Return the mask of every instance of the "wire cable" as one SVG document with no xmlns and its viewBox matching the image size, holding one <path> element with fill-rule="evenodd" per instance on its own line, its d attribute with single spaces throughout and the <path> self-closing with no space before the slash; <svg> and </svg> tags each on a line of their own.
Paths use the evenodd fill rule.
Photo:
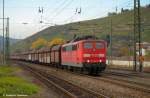
<svg viewBox="0 0 150 98">
<path fill-rule="evenodd" d="M 66 8 L 75 0 L 72 0 L 70 1 L 59 11 L 51 18 L 52 20 L 62 13 L 65 9 Z"/>
</svg>

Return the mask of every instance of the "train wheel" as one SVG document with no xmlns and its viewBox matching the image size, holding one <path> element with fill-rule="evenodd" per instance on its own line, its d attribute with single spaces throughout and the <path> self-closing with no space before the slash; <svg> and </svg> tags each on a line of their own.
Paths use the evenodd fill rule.
<svg viewBox="0 0 150 98">
<path fill-rule="evenodd" d="M 72 73 L 74 70 L 72 66 L 71 65 L 69 69 Z"/>
<path fill-rule="evenodd" d="M 96 72 L 96 67 L 95 66 L 91 68 L 93 68 L 92 74 L 95 74 Z"/>
<path fill-rule="evenodd" d="M 92 75 L 93 71 L 93 67 L 90 67 L 88 71 L 88 74 L 91 75 Z"/>
<path fill-rule="evenodd" d="M 78 68 L 76 67 L 74 67 L 74 71 L 78 72 Z"/>
<path fill-rule="evenodd" d="M 64 67 L 65 66 L 61 65 L 61 69 L 64 69 Z"/>
<path fill-rule="evenodd" d="M 100 71 L 100 67 L 96 67 L 96 73 L 95 71 L 96 75 L 99 75 Z"/>
<path fill-rule="evenodd" d="M 84 68 L 80 68 L 80 73 L 83 74 L 84 70 Z"/>
<path fill-rule="evenodd" d="M 99 75 L 100 70 L 97 66 L 96 71 L 96 75 Z"/>
</svg>

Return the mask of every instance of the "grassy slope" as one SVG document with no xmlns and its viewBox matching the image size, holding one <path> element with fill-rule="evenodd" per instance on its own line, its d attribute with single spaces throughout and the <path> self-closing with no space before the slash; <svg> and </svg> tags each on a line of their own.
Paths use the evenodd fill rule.
<svg viewBox="0 0 150 98">
<path fill-rule="evenodd" d="M 40 88 L 35 85 L 31 83 L 30 83 L 26 80 L 20 77 L 14 75 L 13 72 L 19 71 L 20 69 L 13 67 L 8 66 L 4 66 L 0 65 L 0 96 L 2 96 L 6 94 L 16 95 L 17 94 L 21 94 L 30 95 L 36 93 L 39 89 Z"/>
<path fill-rule="evenodd" d="M 133 11 L 129 11 L 131 12 L 126 12 L 122 14 L 119 14 L 114 16 L 91 20 L 74 23 L 72 23 L 64 25 L 50 27 L 42 31 L 38 32 L 38 33 L 19 42 L 14 45 L 13 45 L 12 49 L 13 51 L 17 51 L 29 49 L 29 48 L 34 40 L 40 37 L 42 37 L 48 40 L 50 40 L 55 37 L 61 37 L 68 40 L 69 39 L 71 39 L 75 33 L 79 35 L 80 36 L 87 34 L 94 34 L 100 37 L 101 38 L 103 38 L 107 35 L 105 34 L 109 34 L 110 30 L 110 18 L 112 19 L 113 29 L 113 39 L 114 43 L 118 44 L 117 42 L 121 43 L 122 42 L 127 43 L 128 37 L 129 35 L 133 35 L 133 26 L 128 24 L 133 24 Z M 142 17 L 142 21 L 146 24 L 150 24 L 150 8 L 143 8 L 141 12 Z M 150 37 L 150 26 L 144 26 L 144 30 L 145 29 L 142 36 L 144 41 L 146 41 L 150 42 L 149 35 Z M 93 32 L 95 33 L 92 33 Z"/>
</svg>

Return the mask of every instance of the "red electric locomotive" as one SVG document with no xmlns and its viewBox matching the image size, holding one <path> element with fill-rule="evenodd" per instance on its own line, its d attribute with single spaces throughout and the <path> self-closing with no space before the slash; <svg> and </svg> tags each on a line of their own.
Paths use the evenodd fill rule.
<svg viewBox="0 0 150 98">
<path fill-rule="evenodd" d="M 87 40 L 82 40 L 74 42 L 69 43 L 64 45 L 62 45 L 61 54 L 61 63 L 62 65 L 66 65 L 72 67 L 77 67 L 87 71 L 91 74 L 96 74 L 100 73 L 100 72 L 105 70 L 106 66 L 106 41 L 100 40 L 96 40 L 91 39 Z"/>
<path fill-rule="evenodd" d="M 81 38 L 77 38 L 72 41 L 68 43 L 62 45 L 58 45 L 50 47 L 39 49 L 41 50 L 36 50 L 20 54 L 16 54 L 12 56 L 12 59 L 30 61 L 28 62 L 38 63 L 42 64 L 55 65 L 58 67 L 72 69 L 79 69 L 82 71 L 87 72 L 90 74 L 98 74 L 106 69 L 106 47 L 107 49 L 106 41 L 102 40 L 95 39 L 91 38 L 86 39 L 88 38 L 79 39 Z"/>
</svg>

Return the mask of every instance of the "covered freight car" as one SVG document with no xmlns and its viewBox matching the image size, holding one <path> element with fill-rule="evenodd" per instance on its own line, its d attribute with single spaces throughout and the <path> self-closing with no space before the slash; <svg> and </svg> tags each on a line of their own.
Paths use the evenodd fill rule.
<svg viewBox="0 0 150 98">
<path fill-rule="evenodd" d="M 57 46 L 52 46 L 50 54 L 52 55 L 50 55 L 51 59 L 50 59 L 52 64 L 55 64 L 57 67 L 61 65 L 61 45 L 55 45 Z"/>
</svg>

